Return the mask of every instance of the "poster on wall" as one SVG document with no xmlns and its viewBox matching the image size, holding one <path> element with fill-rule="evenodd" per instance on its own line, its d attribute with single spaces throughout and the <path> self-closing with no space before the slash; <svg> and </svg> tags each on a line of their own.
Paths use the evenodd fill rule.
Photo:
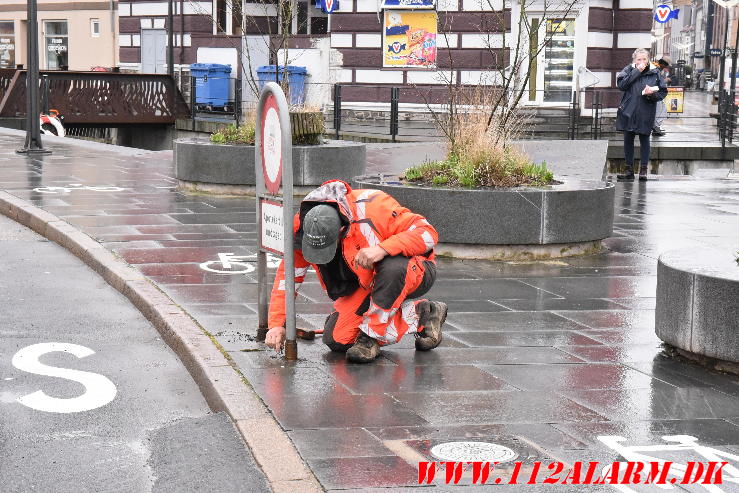
<svg viewBox="0 0 739 493">
<path fill-rule="evenodd" d="M 437 55 L 437 11 L 384 11 L 383 40 L 383 68 L 403 68 L 436 69 Z"/>
<path fill-rule="evenodd" d="M 667 113 L 683 113 L 684 93 L 684 87 L 667 87 L 667 95 L 664 101 L 667 107 Z"/>
<path fill-rule="evenodd" d="M 14 24 L 12 21 L 4 21 L 0 23 L 0 68 L 15 68 L 15 47 Z"/>
</svg>

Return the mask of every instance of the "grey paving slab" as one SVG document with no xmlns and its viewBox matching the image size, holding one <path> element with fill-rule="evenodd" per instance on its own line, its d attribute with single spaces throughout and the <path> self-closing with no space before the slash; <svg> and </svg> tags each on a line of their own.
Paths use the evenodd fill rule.
<svg viewBox="0 0 739 493">
<path fill-rule="evenodd" d="M 546 423 L 577 421 L 604 421 L 606 417 L 587 407 L 564 397 L 550 392 L 528 391 L 513 392 L 500 391 L 496 392 L 476 393 L 451 392 L 445 393 L 392 393 L 393 400 L 414 411 L 431 424 L 492 423 Z"/>
<path fill-rule="evenodd" d="M 648 375 L 624 366 L 616 364 L 561 364 L 557 365 L 508 365 L 480 366 L 481 369 L 522 390 L 577 389 L 629 389 L 650 388 L 653 379 Z"/>
<path fill-rule="evenodd" d="M 706 387 L 676 387 L 654 380 L 652 389 L 597 390 L 561 391 L 564 395 L 612 420 L 622 421 L 632 419 L 644 420 L 663 419 L 687 419 L 737 417 L 739 413 L 739 399 Z"/>
<path fill-rule="evenodd" d="M 505 312 L 497 313 L 493 316 L 480 313 L 449 313 L 447 320 L 447 325 L 452 325 L 462 331 L 505 331 L 509 332 L 518 331 L 565 330 L 576 330 L 586 328 L 581 325 L 552 313 L 537 311 L 530 312 Z"/>
</svg>

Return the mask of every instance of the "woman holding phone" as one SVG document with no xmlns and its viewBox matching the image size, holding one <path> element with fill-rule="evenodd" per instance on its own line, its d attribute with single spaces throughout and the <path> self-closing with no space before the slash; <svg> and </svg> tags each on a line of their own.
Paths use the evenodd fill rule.
<svg viewBox="0 0 739 493">
<path fill-rule="evenodd" d="M 665 82 L 661 76 L 659 67 L 649 62 L 649 52 L 644 49 L 636 49 L 632 55 L 632 63 L 625 67 L 617 76 L 617 86 L 623 93 L 617 115 L 616 130 L 624 132 L 624 150 L 626 165 L 626 173 L 617 175 L 618 181 L 633 181 L 635 177 L 633 168 L 634 160 L 634 137 L 639 134 L 640 146 L 640 167 L 639 180 L 646 180 L 650 151 L 650 137 L 655 121 L 656 105 L 665 98 L 667 91 Z"/>
</svg>

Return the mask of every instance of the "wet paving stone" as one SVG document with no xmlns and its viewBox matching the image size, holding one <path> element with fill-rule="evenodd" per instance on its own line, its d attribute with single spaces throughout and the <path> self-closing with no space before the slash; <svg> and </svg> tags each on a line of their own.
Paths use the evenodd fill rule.
<svg viewBox="0 0 739 493">
<path fill-rule="evenodd" d="M 352 391 L 359 394 L 382 394 L 388 392 L 431 392 L 464 391 L 517 390 L 495 376 L 491 375 L 473 366 L 461 365 L 450 367 L 420 366 L 415 368 L 411 371 L 402 365 L 390 366 L 383 365 L 370 368 L 354 366 L 347 366 L 344 372 L 335 374 L 337 379 Z"/>
<path fill-rule="evenodd" d="M 594 421 L 607 421 L 606 417 L 587 407 L 562 396 L 549 392 L 531 392 L 525 391 L 515 392 L 497 391 L 484 393 L 458 392 L 436 393 L 392 393 L 394 400 L 413 410 L 430 423 L 434 424 L 491 423 L 542 423 Z"/>
<path fill-rule="evenodd" d="M 574 346 L 557 346 L 557 349 L 587 361 L 592 362 L 608 362 L 615 363 L 638 362 L 651 362 L 656 357 L 664 353 L 664 349 L 661 343 L 657 344 L 627 345 Z"/>
<path fill-rule="evenodd" d="M 515 280 L 500 279 L 480 280 L 452 280 L 438 279 L 426 296 L 430 298 L 438 298 L 442 297 L 446 300 L 506 299 L 526 299 L 549 298 L 557 297 L 557 295 L 549 293 Z"/>
<path fill-rule="evenodd" d="M 601 299 L 582 299 L 560 298 L 550 298 L 548 299 L 526 300 L 494 300 L 494 302 L 511 310 L 520 311 L 545 311 L 550 310 L 554 311 L 571 310 L 595 310 L 622 309 L 622 306 L 613 301 Z"/>
<path fill-rule="evenodd" d="M 739 445 L 739 427 L 726 420 L 718 419 L 692 419 L 680 420 L 656 420 L 642 421 L 638 420 L 616 421 L 600 423 L 582 423 L 554 424 L 553 427 L 566 433 L 587 446 L 598 445 L 597 435 L 611 435 L 622 436 L 630 441 L 647 443 L 663 443 L 662 435 L 689 435 L 698 438 L 701 444 L 710 446 L 723 445 Z"/>
<path fill-rule="evenodd" d="M 529 423 L 523 424 L 505 423 L 507 424 L 458 424 L 429 426 L 366 428 L 370 433 L 383 441 L 432 440 L 449 442 L 454 441 L 495 441 L 490 438 L 503 435 L 517 437 L 542 449 L 550 449 L 565 448 L 578 449 L 585 448 L 586 444 L 576 438 L 571 434 L 560 430 L 553 425 Z"/>
<path fill-rule="evenodd" d="M 596 329 L 618 328 L 641 327 L 654 327 L 655 320 L 654 310 L 594 310 L 592 311 L 556 311 L 555 313 L 561 316 L 591 328 Z"/>
<path fill-rule="evenodd" d="M 331 458 L 376 457 L 390 456 L 394 455 L 391 450 L 384 446 L 381 440 L 364 428 L 331 428 L 333 429 L 307 430 L 294 430 L 288 433 L 292 440 L 305 457 L 314 460 Z"/>
<path fill-rule="evenodd" d="M 528 331 L 555 330 L 578 330 L 586 327 L 552 313 L 546 312 L 533 311 L 531 312 L 503 312 L 497 313 L 493 316 L 481 313 L 463 313 L 449 312 L 447 319 L 447 325 L 451 325 L 462 331 L 504 331 L 508 332 L 519 331 L 524 332 Z"/>
<path fill-rule="evenodd" d="M 739 416 L 739 399 L 706 387 L 677 387 L 655 380 L 651 389 L 561 391 L 562 394 L 612 420 L 620 421 L 631 420 L 678 419 L 707 419 Z"/>
<path fill-rule="evenodd" d="M 629 298 L 646 296 L 654 298 L 656 291 L 656 276 L 635 277 L 637 278 L 621 277 L 611 277 L 589 278 L 584 279 L 572 278 L 526 279 L 526 283 L 546 291 L 557 294 L 562 297 L 579 299 L 592 298 L 618 298 L 625 297 Z"/>
<path fill-rule="evenodd" d="M 492 347 L 463 349 L 459 348 L 449 348 L 443 351 L 420 352 L 409 349 L 398 349 L 389 347 L 382 350 L 384 357 L 398 364 L 409 366 L 442 365 L 466 365 L 517 364 L 544 364 L 571 363 L 584 362 L 581 359 L 553 348 L 545 347 L 516 347 L 502 348 Z"/>
<path fill-rule="evenodd" d="M 656 335 L 653 329 L 649 327 L 643 328 L 635 328 L 617 329 L 595 329 L 584 332 L 591 338 L 604 344 L 630 345 L 653 344 L 657 344 L 662 341 Z"/>
<path fill-rule="evenodd" d="M 348 488 L 353 489 L 360 487 L 377 488 L 390 488 L 418 486 L 418 474 L 416 466 L 412 466 L 398 456 L 388 456 L 386 457 L 359 457 L 339 458 L 312 460 L 308 459 L 308 464 L 314 472 L 324 488 L 329 489 L 339 488 L 344 489 Z M 425 491 L 424 487 L 418 491 Z"/>
<path fill-rule="evenodd" d="M 471 347 L 519 347 L 523 346 L 530 347 L 549 347 L 563 345 L 597 345 L 602 343 L 585 335 L 569 331 L 533 331 L 531 332 L 462 332 L 449 334 L 449 337 L 456 339 L 466 344 Z"/>
<path fill-rule="evenodd" d="M 522 390 L 573 389 L 629 389 L 650 388 L 653 379 L 648 375 L 625 366 L 614 364 L 561 364 L 557 365 L 512 365 L 480 366 L 481 369 Z"/>
<path fill-rule="evenodd" d="M 426 424 L 426 420 L 388 395 L 353 395 L 335 388 L 326 388 L 319 396 L 314 392 L 306 392 L 289 394 L 283 391 L 288 388 L 280 379 L 276 379 L 271 387 L 268 383 L 258 384 L 262 390 L 260 395 L 270 409 L 281 426 L 287 430 L 299 429 L 355 427 L 389 425 L 403 425 L 410 426 Z M 309 384 L 305 379 L 303 387 Z"/>
</svg>

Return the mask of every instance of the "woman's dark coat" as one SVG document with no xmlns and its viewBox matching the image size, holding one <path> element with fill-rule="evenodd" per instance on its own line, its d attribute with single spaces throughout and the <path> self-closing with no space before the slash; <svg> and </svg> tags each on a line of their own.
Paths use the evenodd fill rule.
<svg viewBox="0 0 739 493">
<path fill-rule="evenodd" d="M 654 125 L 656 108 L 656 104 L 664 99 L 667 94 L 666 85 L 659 72 L 659 68 L 650 64 L 649 68 L 641 72 L 632 65 L 625 67 L 617 76 L 617 86 L 623 93 L 617 114 L 616 127 L 617 131 L 628 131 L 640 134 L 650 134 Z M 659 86 L 659 91 L 649 95 L 641 95 L 646 86 Z"/>
</svg>

